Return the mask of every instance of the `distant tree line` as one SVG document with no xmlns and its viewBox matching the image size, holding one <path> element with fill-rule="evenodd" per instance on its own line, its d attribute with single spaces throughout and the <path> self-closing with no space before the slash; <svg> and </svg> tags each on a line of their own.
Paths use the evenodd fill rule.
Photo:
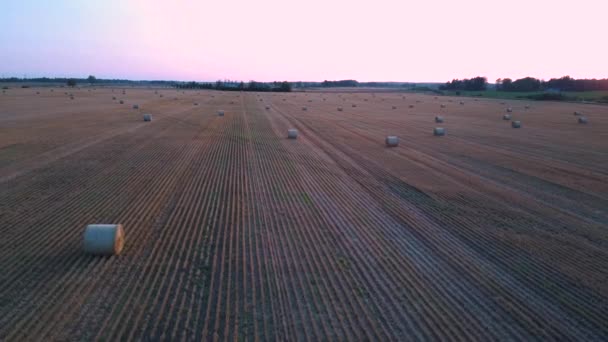
<svg viewBox="0 0 608 342">
<path fill-rule="evenodd" d="M 515 92 L 531 92 L 548 90 L 565 91 L 589 91 L 608 90 L 608 79 L 574 79 L 569 76 L 565 76 L 560 78 L 555 78 L 545 81 L 531 77 L 527 77 L 515 80 L 508 78 L 500 79 L 496 80 L 496 90 L 500 91 Z M 459 80 L 455 79 L 444 84 L 439 87 L 440 90 L 473 91 L 480 91 L 488 89 L 488 83 L 486 77 L 475 77 L 475 78 Z"/>
<path fill-rule="evenodd" d="M 553 78 L 547 81 L 542 81 L 532 77 L 527 77 L 513 81 L 508 78 L 496 80 L 496 89 L 500 91 L 529 92 L 546 90 L 569 91 L 576 91 L 580 92 L 585 91 L 589 91 L 608 90 L 608 79 L 575 79 L 569 76 L 565 76 L 560 78 Z"/>
<path fill-rule="evenodd" d="M 181 89 L 207 89 L 227 91 L 244 91 L 267 92 L 289 92 L 292 90 L 292 86 L 288 81 L 278 82 L 261 82 L 251 81 L 247 83 L 231 81 L 219 81 L 219 80 L 214 83 L 194 82 L 174 83 L 174 87 Z"/>
<path fill-rule="evenodd" d="M 360 84 L 355 80 L 348 80 L 328 81 L 326 80 L 321 83 L 322 88 L 323 87 L 356 87 Z"/>
<path fill-rule="evenodd" d="M 0 83 L 28 83 L 26 82 L 37 83 L 62 84 L 66 84 L 69 82 L 75 84 L 87 84 L 107 85 L 111 84 L 132 85 L 148 85 L 165 86 L 170 87 L 175 83 L 174 81 L 154 80 L 147 80 L 139 81 L 120 79 L 98 79 L 92 75 L 86 78 L 50 78 L 46 77 L 38 78 L 19 78 L 15 77 L 5 78 L 0 78 Z"/>
<path fill-rule="evenodd" d="M 488 85 L 487 78 L 478 76 L 470 79 L 462 79 L 464 80 L 454 79 L 444 84 L 439 87 L 440 90 L 458 90 L 479 91 L 486 90 Z"/>
</svg>

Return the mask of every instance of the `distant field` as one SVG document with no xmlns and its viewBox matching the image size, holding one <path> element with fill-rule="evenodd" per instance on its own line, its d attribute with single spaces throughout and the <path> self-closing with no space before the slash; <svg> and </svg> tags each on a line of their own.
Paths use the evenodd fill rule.
<svg viewBox="0 0 608 342">
<path fill-rule="evenodd" d="M 484 91 L 460 91 L 460 96 L 493 98 L 502 99 L 526 99 L 528 96 L 541 95 L 545 92 L 510 92 L 491 90 Z M 608 91 L 591 91 L 587 92 L 562 92 L 566 101 L 585 101 L 608 102 Z M 456 96 L 457 91 L 443 91 L 445 95 L 452 96 Z"/>
<path fill-rule="evenodd" d="M 284 341 L 367 340 L 374 341 L 447 340 L 480 341 L 511 340 L 608 341 L 608 106 L 588 104 L 503 100 L 391 93 L 297 93 L 285 94 L 137 89 L 72 89 L 8 89 L 0 97 L 0 341 L 55 340 L 277 340 Z M 123 223 L 127 236 L 122 255 L 101 259 L 83 254 L 81 247 L 83 228 L 90 223 Z M 513 108 L 513 120 L 521 120 L 523 127 L 515 130 L 502 118 L 507 106 Z M 398 135 L 399 147 L 385 148 L 385 136 Z M 582 111 L 590 123 L 579 125 L 573 111 Z M 285 139 L 289 128 L 299 129 L 298 140 Z M 437 125 L 447 129 L 446 137 L 432 136 Z M 144 113 L 153 114 L 151 123 L 141 120 Z M 445 123 L 435 124 L 434 116 L 443 115 Z"/>
</svg>

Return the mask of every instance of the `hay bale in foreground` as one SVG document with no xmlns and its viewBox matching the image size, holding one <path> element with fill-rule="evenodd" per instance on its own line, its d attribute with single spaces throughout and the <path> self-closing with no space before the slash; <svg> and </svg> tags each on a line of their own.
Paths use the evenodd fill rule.
<svg viewBox="0 0 608 342">
<path fill-rule="evenodd" d="M 435 122 L 438 123 L 442 123 L 444 122 L 444 118 L 441 116 L 436 116 L 435 118 Z"/>
<path fill-rule="evenodd" d="M 83 248 L 86 254 L 108 256 L 120 254 L 124 246 L 124 242 L 125 238 L 123 226 L 120 224 L 91 224 L 86 227 L 83 238 Z"/>
<path fill-rule="evenodd" d="M 511 125 L 514 128 L 521 128 L 521 122 L 519 121 L 513 121 Z"/>
<path fill-rule="evenodd" d="M 446 128 L 439 127 L 435 127 L 433 133 L 436 136 L 444 136 L 446 134 L 445 129 Z"/>
<path fill-rule="evenodd" d="M 385 140 L 386 146 L 389 147 L 397 147 L 399 143 L 399 140 L 397 136 L 387 136 Z"/>
<path fill-rule="evenodd" d="M 144 121 L 148 122 L 151 121 L 152 121 L 152 115 L 150 114 L 144 114 L 143 117 Z"/>
<path fill-rule="evenodd" d="M 578 118 L 578 123 L 581 124 L 586 124 L 588 123 L 588 119 L 586 117 L 582 116 Z"/>
<path fill-rule="evenodd" d="M 217 114 L 219 115 L 217 116 L 224 116 L 224 110 L 218 110 Z"/>
<path fill-rule="evenodd" d="M 298 134 L 298 130 L 296 129 L 289 129 L 288 132 L 288 139 L 297 139 Z"/>
<path fill-rule="evenodd" d="M 503 120 L 509 120 L 511 119 L 511 115 L 510 114 L 506 114 L 504 115 L 503 116 Z"/>
</svg>

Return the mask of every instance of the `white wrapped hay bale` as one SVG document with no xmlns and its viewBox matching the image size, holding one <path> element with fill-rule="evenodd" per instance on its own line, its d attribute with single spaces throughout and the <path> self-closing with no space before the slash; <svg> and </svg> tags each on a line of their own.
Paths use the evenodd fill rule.
<svg viewBox="0 0 608 342">
<path fill-rule="evenodd" d="M 509 120 L 511 119 L 511 115 L 510 114 L 506 114 L 504 115 L 503 116 L 503 120 Z"/>
<path fill-rule="evenodd" d="M 152 121 L 152 115 L 150 114 L 144 114 L 143 117 L 144 121 L 148 122 Z"/>
<path fill-rule="evenodd" d="M 120 224 L 90 224 L 85 229 L 83 241 L 83 248 L 85 253 L 95 255 L 104 255 L 108 256 L 120 254 L 123 248 L 125 238 L 123 226 Z"/>
<path fill-rule="evenodd" d="M 389 147 L 397 147 L 399 143 L 399 140 L 397 136 L 387 136 L 385 140 L 386 146 Z"/>
<path fill-rule="evenodd" d="M 435 118 L 435 122 L 438 123 L 442 123 L 444 122 L 444 118 L 441 116 L 436 116 Z"/>
<path fill-rule="evenodd" d="M 512 125 L 513 128 L 521 128 L 521 122 L 519 121 L 513 121 L 511 125 Z"/>
<path fill-rule="evenodd" d="M 224 110 L 218 110 L 217 115 L 220 116 L 224 116 Z"/>
<path fill-rule="evenodd" d="M 578 119 L 578 123 L 581 124 L 586 124 L 588 123 L 588 119 L 586 117 L 582 116 L 581 115 Z"/>
<path fill-rule="evenodd" d="M 296 129 L 289 129 L 288 132 L 288 139 L 297 139 L 298 134 L 298 130 Z"/>
<path fill-rule="evenodd" d="M 435 127 L 433 133 L 435 136 L 444 136 L 446 133 L 445 128 L 439 127 Z"/>
</svg>

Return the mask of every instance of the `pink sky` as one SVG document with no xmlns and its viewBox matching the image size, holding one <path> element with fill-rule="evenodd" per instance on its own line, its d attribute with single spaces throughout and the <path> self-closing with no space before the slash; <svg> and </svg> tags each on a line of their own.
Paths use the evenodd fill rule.
<svg viewBox="0 0 608 342">
<path fill-rule="evenodd" d="M 62 1 L 4 0 L 0 17 L 5 27 L 0 33 L 0 76 L 86 76 L 90 74 L 105 78 L 202 80 L 231 79 L 246 81 L 352 79 L 363 81 L 439 81 L 483 75 L 493 82 L 496 78 L 533 76 L 546 79 L 566 75 L 579 78 L 608 78 L 608 44 L 606 37 L 605 19 L 608 14 L 608 0 L 551 1 L 547 0 L 507 1 L 479 0 L 391 1 L 385 0 L 363 1 L 290 1 L 286 0 L 236 1 L 156 1 L 150 0 Z"/>
</svg>

